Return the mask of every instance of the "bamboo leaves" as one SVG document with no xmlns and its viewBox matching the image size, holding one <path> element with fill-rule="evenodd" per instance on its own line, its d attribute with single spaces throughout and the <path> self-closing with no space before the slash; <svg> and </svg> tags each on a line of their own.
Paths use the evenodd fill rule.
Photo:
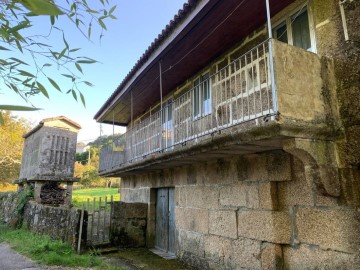
<svg viewBox="0 0 360 270">
<path fill-rule="evenodd" d="M 34 111 L 39 110 L 41 109 L 27 106 L 25 106 L 9 105 L 0 105 L 0 110 L 15 111 Z"/>
<path fill-rule="evenodd" d="M 5 86 L 0 89 L 1 95 L 7 88 L 19 95 L 20 99 L 27 101 L 33 96 L 42 95 L 49 99 L 51 94 L 51 89 L 61 92 L 68 85 L 63 85 L 62 77 L 69 78 L 70 90 L 66 92 L 86 107 L 85 97 L 82 92 L 84 87 L 93 87 L 92 83 L 81 78 L 86 74 L 85 66 L 98 63 L 95 59 L 80 55 L 80 48 L 73 47 L 67 33 L 68 29 L 62 29 L 58 23 L 59 17 L 67 18 L 73 28 L 77 29 L 83 36 L 89 39 L 93 34 L 94 30 L 100 30 L 99 39 L 101 39 L 107 27 L 106 23 L 108 19 L 117 19 L 114 15 L 117 6 L 110 6 L 108 0 L 99 0 L 95 1 L 77 0 L 58 1 L 48 0 L 24 0 L 20 1 L 0 1 L 1 10 L 0 15 L 0 78 Z M 39 21 L 33 19 L 39 16 L 48 16 L 49 19 L 44 21 L 48 24 L 49 34 L 39 35 L 32 34 L 32 29 Z M 34 110 L 33 106 L 24 106 L 0 105 L 0 110 Z M 62 41 L 55 44 L 50 43 L 52 35 L 59 35 L 55 40 Z M 3 121 L 0 114 L 0 126 Z"/>
<path fill-rule="evenodd" d="M 25 7 L 32 12 L 37 15 L 48 15 L 55 16 L 65 14 L 50 0 L 23 0 L 19 2 Z"/>
<path fill-rule="evenodd" d="M 51 83 L 54 88 L 60 92 L 62 92 L 60 87 L 59 86 L 54 80 L 49 77 L 48 78 L 49 82 Z"/>
</svg>

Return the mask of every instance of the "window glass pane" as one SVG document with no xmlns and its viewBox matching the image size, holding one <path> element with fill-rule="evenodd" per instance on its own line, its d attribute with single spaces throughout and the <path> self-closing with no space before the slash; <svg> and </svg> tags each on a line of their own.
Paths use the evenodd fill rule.
<svg viewBox="0 0 360 270">
<path fill-rule="evenodd" d="M 310 49 L 311 47 L 310 33 L 308 16 L 308 12 L 306 11 L 305 11 L 295 18 L 292 19 L 293 23 L 292 24 L 293 44 L 294 46 L 302 48 L 306 50 Z"/>
<path fill-rule="evenodd" d="M 276 39 L 285 43 L 288 43 L 288 37 L 286 24 L 284 23 L 283 25 L 279 27 L 274 30 L 274 35 Z"/>
</svg>

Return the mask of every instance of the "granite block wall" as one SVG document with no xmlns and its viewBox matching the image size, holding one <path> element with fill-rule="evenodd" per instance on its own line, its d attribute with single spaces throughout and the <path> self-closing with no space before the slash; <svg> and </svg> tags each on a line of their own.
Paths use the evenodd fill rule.
<svg viewBox="0 0 360 270">
<path fill-rule="evenodd" d="M 183 261 L 199 269 L 336 269 L 337 265 L 343 269 L 360 269 L 360 211 L 343 204 L 341 197 L 323 196 L 314 183 L 309 183 L 305 176 L 305 165 L 298 159 L 282 150 L 271 152 L 231 158 L 185 166 L 159 172 L 125 177 L 122 182 L 121 195 L 122 201 L 148 203 L 150 210 L 152 192 L 160 187 L 175 187 L 176 197 L 176 255 Z"/>
</svg>

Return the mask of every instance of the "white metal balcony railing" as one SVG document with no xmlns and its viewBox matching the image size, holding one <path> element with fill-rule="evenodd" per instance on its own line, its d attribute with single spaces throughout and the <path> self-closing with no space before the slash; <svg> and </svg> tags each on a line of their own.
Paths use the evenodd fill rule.
<svg viewBox="0 0 360 270">
<path fill-rule="evenodd" d="M 250 120 L 257 120 L 274 114 L 271 77 L 269 58 L 269 51 L 270 41 L 266 40 L 238 58 L 225 67 L 196 85 L 190 90 L 174 100 L 159 111 L 127 131 L 120 139 L 109 145 L 103 147 L 101 152 L 99 172 L 110 171 L 119 165 L 139 159 L 156 152 L 171 151 L 175 146 L 186 142 Z"/>
</svg>

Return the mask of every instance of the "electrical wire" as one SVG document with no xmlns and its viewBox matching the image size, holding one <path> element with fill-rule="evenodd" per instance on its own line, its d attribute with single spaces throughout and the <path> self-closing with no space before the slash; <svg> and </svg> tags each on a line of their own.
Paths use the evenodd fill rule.
<svg viewBox="0 0 360 270">
<path fill-rule="evenodd" d="M 196 49 L 210 37 L 214 32 L 230 18 L 235 12 L 236 11 L 242 6 L 245 1 L 246 0 L 242 0 L 230 14 L 221 22 L 207 35 L 195 46 L 178 61 L 173 65 L 169 66 L 162 74 L 166 73 L 167 72 L 184 60 L 186 57 Z"/>
</svg>

